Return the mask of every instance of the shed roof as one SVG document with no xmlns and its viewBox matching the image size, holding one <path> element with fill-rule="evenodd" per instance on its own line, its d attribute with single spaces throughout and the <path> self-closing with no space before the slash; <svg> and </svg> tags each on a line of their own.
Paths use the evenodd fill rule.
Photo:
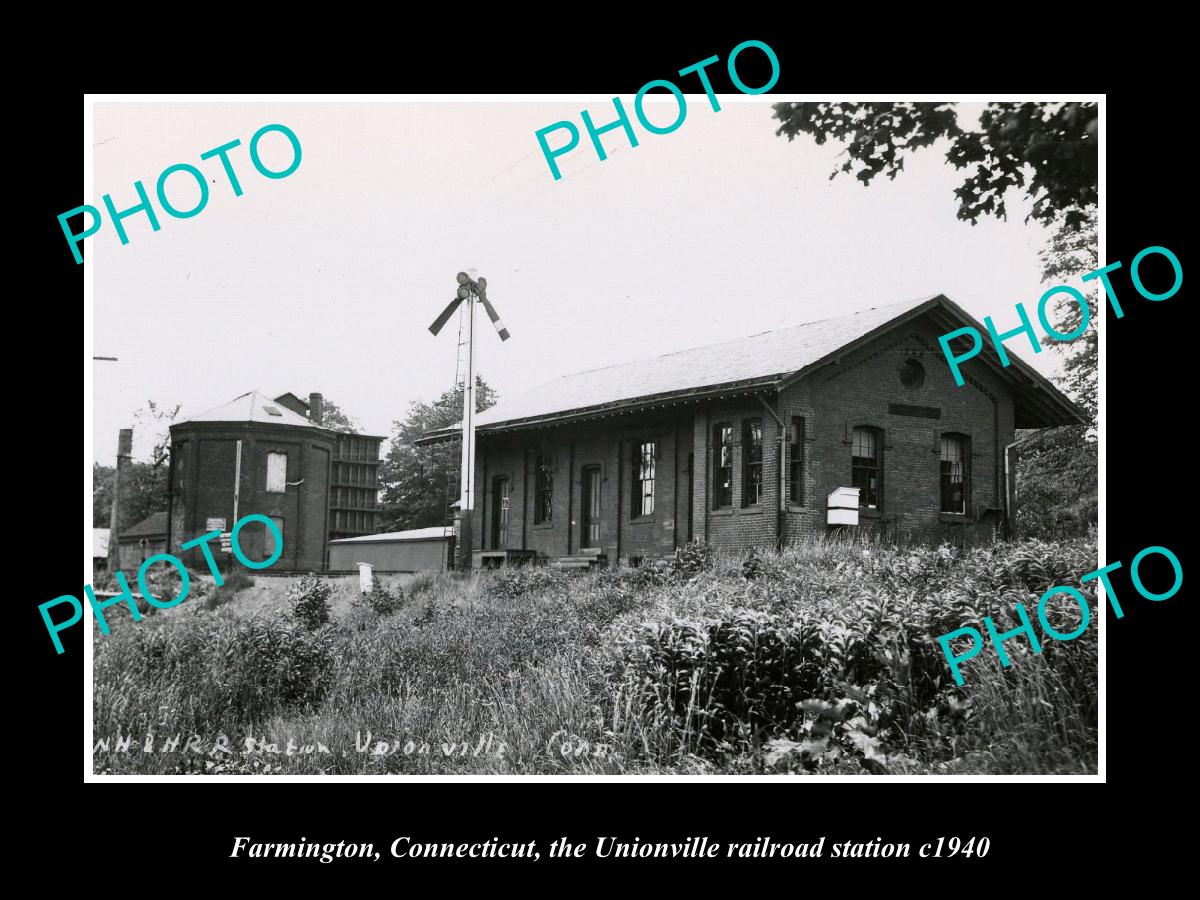
<svg viewBox="0 0 1200 900">
<path fill-rule="evenodd" d="M 252 422 L 279 425 L 289 425 L 310 428 L 321 428 L 319 426 L 273 399 L 267 397 L 255 389 L 227 403 L 179 421 L 184 422 Z"/>
<path fill-rule="evenodd" d="M 455 533 L 452 527 L 444 526 L 437 526 L 396 532 L 384 533 L 332 540 L 329 544 L 368 543 L 384 543 L 443 539 L 451 536 Z"/>
<path fill-rule="evenodd" d="M 167 532 L 167 512 L 154 512 L 142 521 L 119 533 L 119 540 L 136 537 L 165 536 Z"/>
<path fill-rule="evenodd" d="M 940 294 L 867 309 L 843 315 L 632 362 L 563 376 L 494 406 L 476 416 L 476 428 L 485 431 L 534 424 L 652 401 L 732 387 L 772 387 L 854 349 L 861 343 L 926 313 L 947 331 L 967 324 L 984 333 L 984 327 L 948 298 Z M 1083 420 L 1079 409 L 1044 377 L 1009 350 L 1013 365 L 1004 369 L 982 353 L 971 362 L 990 365 L 1027 397 L 1017 405 L 1031 424 L 1067 424 Z M 462 423 L 428 433 L 420 442 L 457 437 Z"/>
</svg>

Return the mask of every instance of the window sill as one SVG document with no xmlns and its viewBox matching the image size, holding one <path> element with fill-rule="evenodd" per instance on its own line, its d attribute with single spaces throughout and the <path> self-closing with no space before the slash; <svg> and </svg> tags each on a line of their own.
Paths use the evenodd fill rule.
<svg viewBox="0 0 1200 900">
<path fill-rule="evenodd" d="M 649 515 L 645 516 L 640 516 L 629 519 L 629 524 L 632 525 L 653 524 L 656 520 L 656 515 Z"/>
<path fill-rule="evenodd" d="M 800 505 L 789 504 L 787 507 L 787 512 L 792 513 L 808 513 L 813 511 L 811 507 Z"/>
<path fill-rule="evenodd" d="M 734 515 L 735 511 L 732 507 L 721 507 L 710 511 L 712 516 L 730 516 Z"/>
<path fill-rule="evenodd" d="M 764 511 L 760 504 L 755 504 L 753 505 L 741 507 L 738 513 L 743 514 L 760 514 Z"/>
<path fill-rule="evenodd" d="M 950 513 L 942 511 L 944 512 L 939 512 L 939 521 L 944 522 L 961 522 L 970 521 L 969 513 Z"/>
</svg>

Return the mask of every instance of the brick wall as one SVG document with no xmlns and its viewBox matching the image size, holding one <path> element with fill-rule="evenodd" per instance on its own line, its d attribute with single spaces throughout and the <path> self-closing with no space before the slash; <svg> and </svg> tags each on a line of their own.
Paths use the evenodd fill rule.
<svg viewBox="0 0 1200 900">
<path fill-rule="evenodd" d="M 938 331 L 922 323 L 913 323 L 811 374 L 783 392 L 782 403 L 787 422 L 796 415 L 805 417 L 804 506 L 789 506 L 788 533 L 792 537 L 826 532 L 826 497 L 835 487 L 851 485 L 851 434 L 857 424 L 882 429 L 882 502 L 877 516 L 864 511 L 859 522 L 899 539 L 938 541 L 957 535 L 957 522 L 973 520 L 980 509 L 1003 506 L 1003 446 L 1013 441 L 1013 405 L 1010 393 L 997 376 L 978 369 L 961 389 L 955 385 L 937 342 Z M 939 437 L 947 431 L 969 436 L 968 515 L 961 518 L 940 513 Z M 909 359 L 918 361 L 924 372 L 924 382 L 916 388 L 901 383 L 900 366 Z M 986 537 L 984 529 L 975 538 Z"/>
<path fill-rule="evenodd" d="M 711 404 L 695 415 L 693 435 L 696 459 L 703 462 L 703 470 L 697 465 L 693 510 L 694 521 L 705 525 L 696 529 L 696 536 L 715 546 L 735 550 L 747 550 L 752 547 L 769 548 L 775 546 L 779 489 L 776 457 L 779 428 L 769 411 L 754 397 L 745 397 L 733 402 Z M 750 503 L 745 478 L 746 447 L 745 426 L 750 420 L 761 423 L 763 456 L 762 496 L 757 504 Z M 732 426 L 732 502 L 725 506 L 716 506 L 716 468 L 718 464 L 717 429 L 724 424 Z"/>
<path fill-rule="evenodd" d="M 204 534 L 207 518 L 226 518 L 226 531 L 235 525 L 233 503 L 237 440 L 243 441 L 237 518 L 254 513 L 283 519 L 283 553 L 270 570 L 320 570 L 324 568 L 328 513 L 329 471 L 334 440 L 319 433 L 287 428 L 185 424 L 172 428 L 173 480 L 171 504 L 171 551 L 178 554 L 182 543 Z M 265 525 L 253 521 L 239 532 L 239 544 L 249 559 L 264 559 Z M 265 491 L 269 453 L 287 454 L 285 492 Z M 181 554 L 188 567 L 207 572 L 207 563 L 198 547 Z M 232 555 L 219 553 L 214 542 L 209 545 L 220 564 L 232 562 Z"/>
<path fill-rule="evenodd" d="M 508 478 L 510 488 L 508 548 L 534 550 L 550 559 L 574 554 L 593 543 L 609 558 L 666 555 L 687 541 L 687 485 L 691 430 L 691 417 L 653 415 L 621 416 L 590 424 L 496 435 L 481 432 L 478 439 L 474 534 L 476 548 L 495 549 L 493 536 L 494 486 L 497 478 Z M 635 515 L 635 456 L 643 441 L 656 443 L 654 512 L 648 516 Z M 600 470 L 600 541 L 590 542 L 584 530 L 583 479 L 591 466 Z M 553 474 L 552 513 L 549 522 L 535 523 L 536 459 L 540 453 L 551 459 Z"/>
<path fill-rule="evenodd" d="M 773 547 L 777 536 L 780 483 L 779 424 L 755 395 L 744 394 L 719 401 L 609 417 L 589 425 L 570 425 L 496 435 L 480 434 L 476 506 L 476 545 L 491 550 L 492 480 L 501 474 L 511 480 L 509 547 L 535 550 L 551 558 L 577 553 L 582 544 L 581 478 L 585 466 L 599 466 L 602 474 L 602 546 L 608 558 L 664 555 L 687 542 L 689 510 L 693 537 L 730 550 Z M 989 538 L 991 526 L 977 529 L 972 524 L 979 510 L 1003 505 L 1003 447 L 1013 440 L 1013 402 L 1001 378 L 980 367 L 961 389 L 955 385 L 937 343 L 938 329 L 920 320 L 901 327 L 774 394 L 763 395 L 786 428 L 803 416 L 802 503 L 787 492 L 786 532 L 789 540 L 828 534 L 826 497 L 834 488 L 851 485 L 852 429 L 860 425 L 876 427 L 882 435 L 882 501 L 877 510 L 860 512 L 860 529 L 881 531 L 890 539 L 938 542 L 958 538 L 964 521 L 968 541 Z M 947 432 L 969 437 L 968 514 L 959 517 L 940 512 L 940 437 Z M 644 439 L 657 443 L 655 515 L 647 517 L 632 516 L 635 448 Z M 733 427 L 732 503 L 719 508 L 715 505 L 714 466 L 716 428 L 723 423 Z M 534 462 L 538 451 L 552 457 L 554 469 L 553 515 L 550 524 L 533 524 Z M 762 495 L 757 505 L 747 501 L 745 425 L 758 420 L 762 434 Z M 901 381 L 900 366 L 914 359 L 923 369 L 923 382 L 909 387 Z M 783 462 L 786 476 L 792 448 L 788 444 Z"/>
</svg>

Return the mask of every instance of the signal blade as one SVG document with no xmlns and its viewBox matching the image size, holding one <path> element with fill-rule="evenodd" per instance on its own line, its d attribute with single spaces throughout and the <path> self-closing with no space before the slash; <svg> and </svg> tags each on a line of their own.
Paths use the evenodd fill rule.
<svg viewBox="0 0 1200 900">
<path fill-rule="evenodd" d="M 500 318 L 497 312 L 486 296 L 482 291 L 479 295 L 487 313 L 502 341 L 508 340 L 510 335 Z"/>
<path fill-rule="evenodd" d="M 462 301 L 457 297 L 450 302 L 450 303 L 429 327 L 432 334 L 436 336 L 456 310 Z"/>
</svg>

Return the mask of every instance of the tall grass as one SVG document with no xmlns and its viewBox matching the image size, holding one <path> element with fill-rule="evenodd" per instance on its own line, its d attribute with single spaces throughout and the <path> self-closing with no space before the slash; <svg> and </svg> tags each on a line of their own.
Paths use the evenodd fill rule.
<svg viewBox="0 0 1200 900">
<path fill-rule="evenodd" d="M 966 665 L 964 687 L 955 686 L 935 637 L 991 614 L 1001 630 L 1013 627 L 1012 607 L 1096 567 L 1094 542 L 1001 544 L 967 551 L 835 541 L 813 542 L 780 553 L 720 557 L 696 550 L 666 568 L 615 569 L 579 575 L 536 569 L 423 577 L 384 602 L 364 602 L 333 623 L 238 617 L 230 604 L 127 624 L 96 643 L 94 704 L 97 772 L 483 773 L 588 772 L 1091 772 L 1096 768 L 1096 626 L 1070 643 L 1047 641 L 1041 655 L 1022 650 L 1023 638 L 1007 642 L 1013 665 L 1003 669 L 989 650 Z M 200 750 L 161 752 L 117 751 L 117 735 L 147 736 L 201 736 Z M 1068 605 L 1052 609 L 1051 620 L 1064 633 L 1076 625 Z M 214 740 L 226 734 L 234 752 L 211 751 Z"/>
</svg>

